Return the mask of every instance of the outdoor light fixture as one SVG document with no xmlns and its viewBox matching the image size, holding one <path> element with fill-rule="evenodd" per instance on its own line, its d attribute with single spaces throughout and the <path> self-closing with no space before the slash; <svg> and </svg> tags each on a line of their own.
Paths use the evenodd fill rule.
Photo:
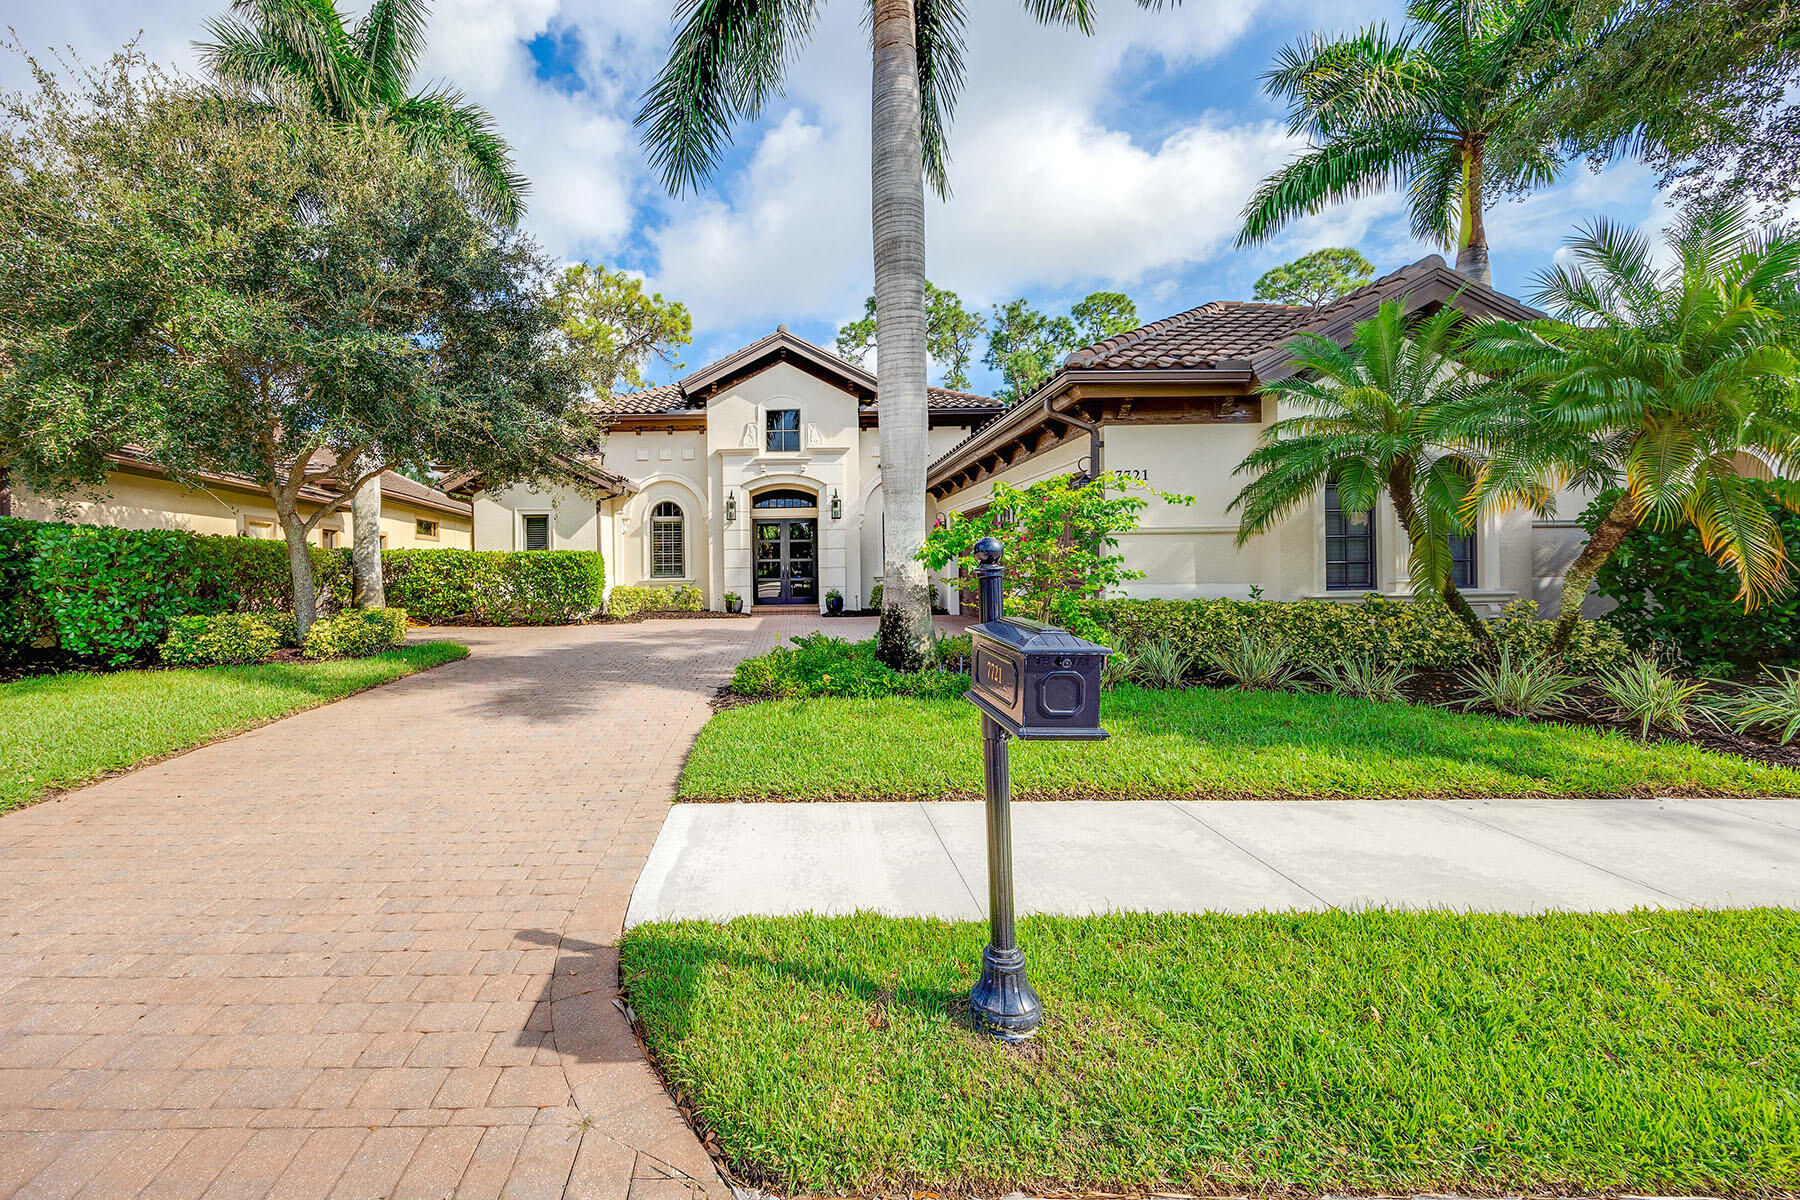
<svg viewBox="0 0 1800 1200">
<path fill-rule="evenodd" d="M 834 488 L 832 495 L 830 506 L 830 515 L 833 520 L 838 520 L 842 518 L 842 503 L 841 498 L 836 488 Z"/>
<path fill-rule="evenodd" d="M 725 520 L 727 524 L 735 523 L 737 512 L 737 506 L 735 493 L 728 492 L 725 505 Z"/>
</svg>

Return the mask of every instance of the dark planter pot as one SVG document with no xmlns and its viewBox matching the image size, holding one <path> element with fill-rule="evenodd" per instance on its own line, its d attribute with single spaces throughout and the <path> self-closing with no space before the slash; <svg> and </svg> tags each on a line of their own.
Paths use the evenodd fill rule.
<svg viewBox="0 0 1800 1200">
<path fill-rule="evenodd" d="M 727 613 L 734 614 L 740 614 L 743 610 L 743 603 L 741 598 L 729 599 L 725 601 L 725 608 Z"/>
<path fill-rule="evenodd" d="M 843 615 L 844 603 L 841 596 L 833 596 L 827 598 L 827 614 L 835 616 Z"/>
</svg>

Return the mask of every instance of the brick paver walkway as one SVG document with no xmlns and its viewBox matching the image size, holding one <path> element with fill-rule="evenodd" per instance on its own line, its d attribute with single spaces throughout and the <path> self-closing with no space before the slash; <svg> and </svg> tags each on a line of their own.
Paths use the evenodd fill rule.
<svg viewBox="0 0 1800 1200">
<path fill-rule="evenodd" d="M 616 1001 L 616 942 L 633 884 L 663 821 L 682 758 L 708 712 L 708 699 L 738 659 L 818 622 L 811 615 L 558 629 L 455 631 L 473 657 L 0 818 L 0 1196 L 173 1197 L 586 1197 L 649 1200 L 723 1191 L 711 1164 L 644 1060 Z M 873 622 L 842 620 L 830 629 L 865 637 Z"/>
</svg>

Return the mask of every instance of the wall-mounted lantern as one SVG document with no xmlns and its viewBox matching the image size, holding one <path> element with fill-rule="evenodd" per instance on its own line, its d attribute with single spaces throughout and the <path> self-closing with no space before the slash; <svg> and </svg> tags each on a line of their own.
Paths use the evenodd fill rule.
<svg viewBox="0 0 1800 1200">
<path fill-rule="evenodd" d="M 834 487 L 830 504 L 830 514 L 833 521 L 842 519 L 842 503 L 841 498 L 836 488 Z"/>
<path fill-rule="evenodd" d="M 737 503 L 735 493 L 728 491 L 725 504 L 725 521 L 728 526 L 735 522 L 737 514 Z"/>
</svg>

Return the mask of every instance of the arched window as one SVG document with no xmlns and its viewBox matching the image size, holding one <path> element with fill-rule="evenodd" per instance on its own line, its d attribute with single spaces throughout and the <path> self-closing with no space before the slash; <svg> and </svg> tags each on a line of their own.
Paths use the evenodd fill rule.
<svg viewBox="0 0 1800 1200">
<path fill-rule="evenodd" d="M 684 516 L 681 507 L 670 500 L 655 505 L 651 515 L 651 576 L 658 578 L 681 578 L 685 576 L 685 553 Z"/>
<path fill-rule="evenodd" d="M 813 508 L 817 506 L 817 498 L 808 493 L 793 489 L 777 489 L 757 494 L 753 500 L 753 507 L 757 509 L 792 508 Z"/>
<path fill-rule="evenodd" d="M 1373 510 L 1345 512 L 1340 502 L 1335 481 L 1328 481 L 1325 488 L 1325 552 L 1326 584 L 1327 590 L 1372 590 L 1376 585 Z"/>
</svg>

